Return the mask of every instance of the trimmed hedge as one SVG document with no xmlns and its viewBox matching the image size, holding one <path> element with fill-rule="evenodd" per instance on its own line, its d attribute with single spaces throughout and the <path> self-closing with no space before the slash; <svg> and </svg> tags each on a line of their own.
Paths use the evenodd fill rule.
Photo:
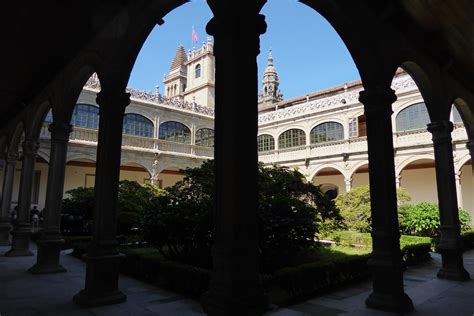
<svg viewBox="0 0 474 316">
<path fill-rule="evenodd" d="M 368 278 L 370 274 L 367 261 L 371 254 L 349 254 L 341 252 L 341 247 L 336 247 L 332 250 L 322 247 L 318 250 L 322 256 L 319 261 L 281 269 L 270 275 L 262 275 L 263 284 L 270 297 L 272 303 L 281 305 L 291 303 L 329 289 L 352 282 Z M 135 248 L 126 246 L 119 249 L 126 256 L 121 265 L 121 272 L 141 280 L 184 294 L 198 297 L 208 289 L 212 271 L 166 259 L 155 248 Z M 421 262 L 429 259 L 430 239 L 421 237 L 407 236 L 401 236 L 401 248 L 408 265 Z M 68 241 L 74 244 L 74 255 L 80 258 L 85 253 L 90 240 L 84 237 L 76 237 Z M 365 241 L 370 240 L 364 235 L 360 236 Z"/>
</svg>

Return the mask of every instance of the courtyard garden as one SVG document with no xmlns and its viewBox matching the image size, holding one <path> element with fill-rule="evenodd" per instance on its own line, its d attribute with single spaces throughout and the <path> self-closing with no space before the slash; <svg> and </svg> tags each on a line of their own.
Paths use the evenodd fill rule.
<svg viewBox="0 0 474 316">
<path fill-rule="evenodd" d="M 266 167 L 259 165 L 259 184 L 257 217 L 259 225 L 260 272 L 263 284 L 273 304 L 288 304 L 321 292 L 356 281 L 369 278 L 370 274 L 367 263 L 372 251 L 370 205 L 370 191 L 368 186 L 356 188 L 332 200 L 321 192 L 319 187 L 307 182 L 302 174 L 297 171 L 282 167 Z M 203 294 L 208 288 L 212 266 L 211 251 L 213 240 L 213 223 L 214 167 L 213 161 L 208 161 L 200 167 L 184 169 L 185 179 L 162 191 L 151 185 L 141 185 L 135 182 L 121 181 L 119 189 L 118 222 L 118 238 L 121 252 L 127 255 L 121 266 L 122 272 L 142 280 L 168 288 L 180 293 L 197 297 Z M 410 196 L 404 189 L 398 189 L 397 196 L 399 205 L 400 249 L 407 266 L 430 261 L 430 251 L 434 251 L 439 237 L 439 214 L 437 205 L 430 203 L 410 204 Z M 78 188 L 68 192 L 70 196 L 63 201 L 63 230 L 67 248 L 74 248 L 73 254 L 81 258 L 91 240 L 90 234 L 93 218 L 93 189 Z M 465 247 L 473 246 L 474 232 L 470 231 L 470 219 L 467 212 L 459 209 Z"/>
</svg>

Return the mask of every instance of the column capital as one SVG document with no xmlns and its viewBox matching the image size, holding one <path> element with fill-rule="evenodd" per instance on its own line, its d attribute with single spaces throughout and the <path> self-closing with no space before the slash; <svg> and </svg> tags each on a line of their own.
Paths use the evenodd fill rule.
<svg viewBox="0 0 474 316">
<path fill-rule="evenodd" d="M 72 131 L 73 128 L 71 124 L 64 122 L 54 122 L 50 124 L 48 129 L 51 133 L 51 140 L 66 141 L 66 143 L 69 139 L 69 136 Z"/>
<path fill-rule="evenodd" d="M 344 178 L 345 185 L 346 184 L 351 184 L 353 179 L 351 178 Z"/>
<path fill-rule="evenodd" d="M 36 140 L 28 140 L 28 139 L 24 141 L 22 145 L 23 151 L 23 155 L 36 155 L 39 148 L 39 142 Z"/>
<path fill-rule="evenodd" d="M 112 113 L 123 114 L 125 109 L 130 103 L 130 93 L 108 89 L 110 90 L 101 90 L 97 95 L 96 102 L 100 105 L 101 113 L 104 111 L 107 113 L 114 114 Z"/>
<path fill-rule="evenodd" d="M 390 116 L 392 113 L 391 105 L 397 100 L 397 97 L 394 90 L 389 87 L 387 88 L 376 87 L 374 88 L 369 88 L 359 92 L 359 100 L 364 106 L 364 112 L 367 117 L 373 115 L 375 116 L 389 113 Z"/>
<path fill-rule="evenodd" d="M 432 122 L 428 124 L 427 125 L 427 129 L 432 135 L 432 139 L 434 144 L 444 143 L 449 142 L 451 142 L 451 133 L 453 130 L 453 123 L 450 121 L 446 120 L 442 120 L 440 121 Z"/>
</svg>

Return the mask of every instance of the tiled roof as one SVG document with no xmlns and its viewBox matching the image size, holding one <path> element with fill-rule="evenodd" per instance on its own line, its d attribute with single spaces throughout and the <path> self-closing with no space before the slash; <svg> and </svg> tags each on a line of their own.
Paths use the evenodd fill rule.
<svg viewBox="0 0 474 316">
<path fill-rule="evenodd" d="M 180 67 L 185 63 L 187 59 L 185 50 L 183 46 L 181 44 L 177 49 L 177 51 L 170 68 L 171 71 Z"/>
</svg>

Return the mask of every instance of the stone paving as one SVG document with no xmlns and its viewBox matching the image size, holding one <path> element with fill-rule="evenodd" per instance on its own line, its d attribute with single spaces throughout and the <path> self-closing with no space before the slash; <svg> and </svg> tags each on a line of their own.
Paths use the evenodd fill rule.
<svg viewBox="0 0 474 316">
<path fill-rule="evenodd" d="M 98 315 L 146 315 L 204 315 L 199 302 L 124 276 L 120 277 L 120 288 L 127 296 L 127 301 L 121 304 L 85 309 L 78 308 L 70 299 L 84 286 L 85 264 L 63 251 L 61 260 L 69 272 L 50 275 L 32 275 L 26 271 L 35 263 L 35 257 L 8 258 L 3 255 L 9 248 L 0 246 L 0 316 L 16 315 L 20 316 L 41 315 L 67 316 Z M 442 315 L 469 316 L 474 315 L 474 281 L 456 282 L 436 279 L 436 273 L 440 265 L 440 255 L 432 254 L 433 260 L 429 263 L 419 267 L 409 268 L 405 275 L 406 292 L 413 300 L 416 310 L 408 315 Z M 362 282 L 286 308 L 275 309 L 267 313 L 266 316 L 341 315 L 394 315 L 394 314 L 365 308 L 364 301 L 370 292 L 371 286 L 370 282 Z M 474 278 L 474 250 L 465 253 L 465 266 Z"/>
</svg>

